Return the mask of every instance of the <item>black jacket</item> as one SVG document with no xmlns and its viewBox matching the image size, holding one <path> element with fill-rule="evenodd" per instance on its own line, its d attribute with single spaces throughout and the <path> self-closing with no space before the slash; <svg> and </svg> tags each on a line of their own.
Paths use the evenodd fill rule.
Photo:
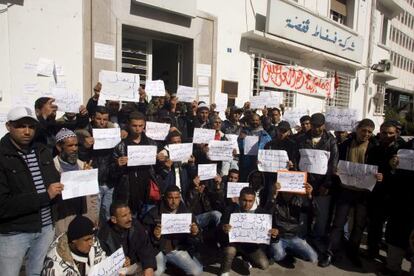
<svg viewBox="0 0 414 276">
<path fill-rule="evenodd" d="M 312 185 L 314 194 L 318 195 L 319 191 L 319 187 L 323 186 L 324 187 L 330 189 L 332 182 L 332 176 L 334 171 L 335 173 L 338 160 L 338 150 L 336 140 L 334 136 L 328 132 L 324 131 L 319 142 L 315 145 L 314 147 L 312 143 L 311 130 L 306 133 L 298 138 L 298 149 L 310 149 L 321 150 L 330 152 L 330 157 L 328 161 L 328 167 L 327 171 L 325 175 L 314 174 L 312 173 L 308 173 L 308 182 Z M 301 161 L 299 156 L 298 163 Z M 300 156 L 300 154 L 297 155 Z"/>
<path fill-rule="evenodd" d="M 162 186 L 163 182 L 160 176 L 156 175 L 154 166 L 127 166 L 119 167 L 116 160 L 122 156 L 127 156 L 127 149 L 128 145 L 137 145 L 128 137 L 123 140 L 114 148 L 110 169 L 110 177 L 115 184 L 115 198 L 118 200 L 128 201 L 129 206 L 133 214 L 139 213 L 143 204 L 154 204 L 155 202 L 150 202 L 150 181 L 152 180 L 158 187 L 161 191 L 165 190 Z M 156 145 L 153 140 L 149 138 L 143 132 L 141 139 L 140 145 Z"/>
<path fill-rule="evenodd" d="M 307 198 L 306 196 L 294 195 L 290 198 L 285 198 L 283 194 L 279 192 L 279 195 L 274 199 L 269 200 L 264 209 L 272 215 L 272 227 L 278 229 L 279 233 L 278 237 L 284 238 L 297 237 L 303 226 L 303 221 L 301 218 L 301 214 L 305 214 L 314 215 L 317 211 L 317 207 L 316 202 L 311 199 Z"/>
<path fill-rule="evenodd" d="M 56 200 L 50 200 L 47 191 L 38 195 L 30 172 L 25 162 L 19 154 L 16 147 L 12 143 L 10 139 L 10 134 L 6 134 L 0 141 L 0 233 L 21 232 L 33 233 L 41 231 L 41 215 L 40 211 L 42 207 L 51 206 Z M 35 150 L 37 156 L 40 169 L 46 189 L 51 183 L 60 182 L 60 177 L 54 165 L 51 154 L 45 146 L 41 144 L 33 144 L 32 146 Z"/>
<path fill-rule="evenodd" d="M 167 246 L 167 243 L 171 243 L 173 250 L 186 250 L 192 255 L 196 246 L 200 241 L 200 233 L 195 236 L 185 233 L 179 234 L 175 234 L 161 235 L 161 239 L 157 239 L 154 235 L 154 228 L 158 225 L 156 224 L 161 224 L 161 217 L 163 213 L 172 213 L 165 205 L 164 201 L 161 201 L 158 205 L 153 208 L 144 216 L 143 221 L 148 233 L 149 233 L 150 239 L 154 247 L 157 251 L 157 255 L 161 251 L 166 254 L 170 252 Z M 181 201 L 176 213 L 176 214 L 189 213 L 190 212 Z M 195 218 L 196 217 L 192 216 L 192 222 L 195 222 Z"/>
<path fill-rule="evenodd" d="M 110 221 L 104 224 L 98 231 L 98 237 L 102 248 L 108 256 L 112 254 L 122 246 L 124 251 L 125 256 L 129 257 L 131 261 L 131 264 L 140 263 L 143 269 L 152 268 L 156 270 L 155 250 L 152 246 L 147 233 L 142 224 L 133 219 L 132 228 L 123 230 L 118 228 Z"/>
<path fill-rule="evenodd" d="M 206 187 L 202 193 L 201 193 L 193 187 L 191 187 L 186 196 L 185 201 L 186 205 L 191 212 L 196 216 L 203 213 L 207 212 L 212 211 L 211 202 L 210 204 L 210 199 L 208 196 L 208 188 Z"/>
</svg>

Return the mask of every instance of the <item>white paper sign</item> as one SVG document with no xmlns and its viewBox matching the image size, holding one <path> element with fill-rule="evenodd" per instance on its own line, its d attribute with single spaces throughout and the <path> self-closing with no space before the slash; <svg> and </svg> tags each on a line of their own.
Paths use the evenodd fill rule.
<svg viewBox="0 0 414 276">
<path fill-rule="evenodd" d="M 55 65 L 54 61 L 49 59 L 43 58 L 39 58 L 37 65 L 37 75 L 50 77 L 53 76 L 53 73 L 55 69 Z"/>
<path fill-rule="evenodd" d="M 36 83 L 25 83 L 23 86 L 23 93 L 34 94 L 32 93 L 37 93 L 38 91 L 38 84 Z"/>
<path fill-rule="evenodd" d="M 165 86 L 163 80 L 156 80 L 150 81 L 152 80 L 146 80 L 145 91 L 148 95 L 153 96 L 157 96 L 164 97 L 165 95 Z"/>
<path fill-rule="evenodd" d="M 238 135 L 234 134 L 225 134 L 225 136 L 227 139 L 227 140 L 232 142 L 233 144 L 233 149 L 237 150 L 236 151 L 236 154 L 240 154 L 240 152 L 238 144 Z"/>
<path fill-rule="evenodd" d="M 283 169 L 287 169 L 289 158 L 287 152 L 283 150 L 262 150 L 261 148 L 258 152 L 258 167 L 259 171 L 266 172 L 272 172 L 274 173 L 279 170 Z"/>
<path fill-rule="evenodd" d="M 79 109 L 81 105 L 81 101 L 80 96 L 78 93 L 69 91 L 65 87 L 61 87 L 57 86 L 58 87 L 51 87 L 50 90 L 51 94 L 52 92 L 52 96 L 55 100 L 55 104 L 58 106 L 58 110 L 62 112 L 75 113 L 79 113 Z"/>
<path fill-rule="evenodd" d="M 166 234 L 191 233 L 190 232 L 190 231 L 192 220 L 192 214 L 190 213 L 174 214 L 169 214 L 163 213 L 161 216 L 161 234 L 165 235 Z"/>
<path fill-rule="evenodd" d="M 285 111 L 283 115 L 283 120 L 289 122 L 289 123 L 292 127 L 299 126 L 300 126 L 300 118 L 303 116 L 307 115 L 307 111 L 305 109 L 299 108 L 293 108 L 295 109 L 287 110 Z"/>
<path fill-rule="evenodd" d="M 125 257 L 122 246 L 119 249 L 115 251 L 112 255 L 108 256 L 103 260 L 97 264 L 91 267 L 90 272 L 89 270 L 88 276 L 112 276 L 119 275 L 119 273 L 125 262 Z"/>
<path fill-rule="evenodd" d="M 266 102 L 267 98 L 263 96 L 257 95 L 259 96 L 252 96 L 250 99 L 250 108 L 253 109 L 264 109 L 265 105 L 266 107 Z"/>
<path fill-rule="evenodd" d="M 193 138 L 193 143 L 200 144 L 207 144 L 211 141 L 214 140 L 215 134 L 215 130 L 211 129 L 196 128 L 194 129 Z"/>
<path fill-rule="evenodd" d="M 238 213 L 237 213 L 231 214 L 229 224 L 231 225 L 231 229 L 229 233 L 229 242 L 232 243 L 234 242 L 264 244 L 270 244 L 270 238 L 269 232 L 272 228 L 272 216 L 269 214 Z"/>
<path fill-rule="evenodd" d="M 146 124 L 145 132 L 148 137 L 154 140 L 163 141 L 164 141 L 169 132 L 170 128 L 170 124 L 164 123 L 160 123 L 147 121 Z"/>
<path fill-rule="evenodd" d="M 233 158 L 233 142 L 229 141 L 219 141 L 213 140 L 209 142 L 208 147 L 208 156 L 210 160 L 215 161 L 225 161 L 232 160 Z"/>
<path fill-rule="evenodd" d="M 217 164 L 199 164 L 198 167 L 198 175 L 201 181 L 204 180 L 213 179 L 216 177 L 217 173 Z"/>
<path fill-rule="evenodd" d="M 283 171 L 278 171 L 277 178 L 277 182 L 279 182 L 282 188 L 278 191 L 284 192 L 288 192 L 305 194 L 306 192 L 304 185 L 306 183 L 307 179 L 307 173 L 305 172 Z"/>
<path fill-rule="evenodd" d="M 209 64 L 197 64 L 196 69 L 196 75 L 199 76 L 203 76 L 210 77 L 211 75 L 211 65 Z"/>
<path fill-rule="evenodd" d="M 414 150 L 406 149 L 402 149 L 398 150 L 397 154 L 399 158 L 399 164 L 397 168 L 400 169 L 414 171 Z"/>
<path fill-rule="evenodd" d="M 198 87 L 198 95 L 200 99 L 200 96 L 205 96 L 209 97 L 210 93 L 209 91 L 210 91 L 208 86 L 201 86 L 203 87 Z"/>
<path fill-rule="evenodd" d="M 240 196 L 240 192 L 244 187 L 248 187 L 250 183 L 246 182 L 228 182 L 227 185 L 227 198 L 231 198 L 238 197 Z"/>
<path fill-rule="evenodd" d="M 326 174 L 328 167 L 328 163 L 330 156 L 330 152 L 321 150 L 307 149 L 299 149 L 300 155 L 299 169 L 302 171 L 305 171 L 310 173 L 319 174 L 323 175 Z"/>
<path fill-rule="evenodd" d="M 156 164 L 157 147 L 156 146 L 148 145 L 128 145 L 127 149 L 128 161 L 127 166 L 135 166 L 152 165 Z"/>
<path fill-rule="evenodd" d="M 203 85 L 208 86 L 209 84 L 209 77 L 203 76 L 198 76 L 198 85 Z M 207 88 L 208 90 L 208 87 Z M 200 93 L 200 90 L 199 91 Z"/>
<path fill-rule="evenodd" d="M 173 162 L 185 162 L 191 157 L 193 149 L 193 144 L 191 143 L 182 143 L 178 144 L 170 144 L 168 145 L 169 157 Z"/>
<path fill-rule="evenodd" d="M 125 73 L 112 71 L 101 70 L 99 73 L 99 80 L 102 84 L 102 89 L 100 93 L 100 98 L 107 100 L 122 101 L 139 101 L 139 95 L 138 91 L 140 82 L 140 78 L 138 74 Z"/>
<path fill-rule="evenodd" d="M 62 172 L 60 181 L 64 186 L 62 193 L 62 199 L 64 200 L 72 198 L 84 196 L 88 195 L 99 194 L 98 173 L 98 169 L 92 169 L 90 170 L 80 170 L 74 171 Z"/>
<path fill-rule="evenodd" d="M 186 86 L 178 86 L 176 97 L 178 98 L 178 101 L 183 102 L 187 102 L 191 103 L 196 100 L 197 96 L 197 91 L 195 88 Z"/>
<path fill-rule="evenodd" d="M 227 110 L 228 100 L 228 95 L 223 93 L 217 93 L 215 98 L 215 102 L 216 106 L 215 111 L 220 112 L 225 112 L 226 108 Z"/>
<path fill-rule="evenodd" d="M 325 116 L 326 126 L 328 130 L 345 131 L 353 131 L 357 124 L 358 120 L 358 111 L 355 109 L 346 109 L 336 108 L 332 107 L 332 108 L 327 109 Z"/>
<path fill-rule="evenodd" d="M 0 140 L 6 133 L 7 135 L 8 131 L 5 124 L 6 124 L 7 120 L 7 114 L 5 113 L 0 113 Z"/>
<path fill-rule="evenodd" d="M 94 45 L 94 55 L 95 59 L 100 59 L 114 61 L 115 59 L 115 47 L 111 45 L 107 44 L 104 44 L 95 42 Z"/>
<path fill-rule="evenodd" d="M 259 95 L 264 98 L 265 98 L 265 106 L 268 108 L 280 108 L 280 104 L 284 103 L 283 102 L 283 92 L 269 91 L 261 91 Z"/>
<path fill-rule="evenodd" d="M 367 189 L 372 191 L 377 181 L 376 178 L 376 174 L 378 171 L 378 166 L 372 165 L 362 164 L 340 160 L 337 167 L 339 176 L 341 181 L 343 185 L 352 186 L 361 189 Z"/>
<path fill-rule="evenodd" d="M 110 149 L 115 147 L 121 140 L 121 132 L 120 128 L 102 128 L 98 129 L 94 128 L 96 129 L 92 129 L 92 133 L 94 140 L 93 148 L 94 150 L 105 149 Z"/>
<path fill-rule="evenodd" d="M 259 136 L 246 136 L 244 139 L 244 155 L 256 155 L 258 154 L 258 150 Z"/>
</svg>

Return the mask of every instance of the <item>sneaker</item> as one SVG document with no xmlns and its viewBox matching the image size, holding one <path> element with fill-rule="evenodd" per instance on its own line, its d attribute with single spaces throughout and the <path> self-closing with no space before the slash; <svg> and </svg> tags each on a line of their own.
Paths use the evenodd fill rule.
<svg viewBox="0 0 414 276">
<path fill-rule="evenodd" d="M 294 266 L 295 261 L 294 257 L 293 257 L 289 255 L 288 254 L 285 258 L 280 261 L 277 262 L 280 266 L 288 269 L 293 269 L 295 268 L 295 264 Z"/>
<path fill-rule="evenodd" d="M 331 254 L 327 253 L 323 253 L 318 263 L 318 266 L 323 267 L 323 268 L 326 267 L 330 266 L 332 262 L 332 258 Z"/>
</svg>

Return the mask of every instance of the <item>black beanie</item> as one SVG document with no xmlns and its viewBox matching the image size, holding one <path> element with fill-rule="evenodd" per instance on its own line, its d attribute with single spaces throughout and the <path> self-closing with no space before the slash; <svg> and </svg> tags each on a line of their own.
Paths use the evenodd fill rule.
<svg viewBox="0 0 414 276">
<path fill-rule="evenodd" d="M 67 235 L 69 243 L 85 236 L 94 234 L 95 230 L 95 227 L 93 223 L 89 218 L 82 216 L 76 216 L 71 222 L 68 227 Z"/>
</svg>

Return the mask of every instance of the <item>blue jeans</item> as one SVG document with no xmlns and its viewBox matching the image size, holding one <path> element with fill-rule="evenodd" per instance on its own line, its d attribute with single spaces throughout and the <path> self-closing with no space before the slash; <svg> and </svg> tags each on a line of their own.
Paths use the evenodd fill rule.
<svg viewBox="0 0 414 276">
<path fill-rule="evenodd" d="M 110 205 L 112 205 L 114 188 L 109 188 L 108 186 L 104 185 L 100 185 L 99 187 L 100 195 L 99 193 L 100 205 L 100 218 L 105 219 L 105 221 L 109 220 L 110 218 Z"/>
<path fill-rule="evenodd" d="M 40 233 L 27 233 L 5 234 L 0 234 L 0 267 L 2 276 L 18 276 L 25 256 L 27 256 L 26 266 L 25 264 L 26 275 L 30 276 L 39 275 L 43 267 L 43 263 L 49 247 L 53 240 L 55 232 L 52 225 L 50 225 L 42 228 Z"/>
<path fill-rule="evenodd" d="M 271 254 L 275 261 L 280 261 L 284 259 L 286 255 L 286 251 L 287 249 L 295 255 L 307 261 L 314 263 L 316 263 L 318 259 L 318 255 L 310 245 L 304 240 L 298 237 L 293 237 L 291 238 L 280 238 L 278 242 L 274 243 L 271 243 Z"/>
<path fill-rule="evenodd" d="M 173 264 L 184 271 L 188 275 L 200 275 L 203 271 L 203 267 L 200 263 L 195 257 L 191 257 L 187 251 L 181 250 L 174 250 L 165 255 L 163 252 L 158 252 L 160 253 L 156 256 L 157 268 L 153 275 L 159 276 L 163 274 L 166 268 L 166 263 L 169 262 Z"/>
<path fill-rule="evenodd" d="M 209 212 L 203 213 L 196 216 L 196 221 L 199 226 L 203 229 L 211 225 L 218 226 L 218 223 L 219 225 L 222 214 L 218 211 L 211 211 Z"/>
</svg>

